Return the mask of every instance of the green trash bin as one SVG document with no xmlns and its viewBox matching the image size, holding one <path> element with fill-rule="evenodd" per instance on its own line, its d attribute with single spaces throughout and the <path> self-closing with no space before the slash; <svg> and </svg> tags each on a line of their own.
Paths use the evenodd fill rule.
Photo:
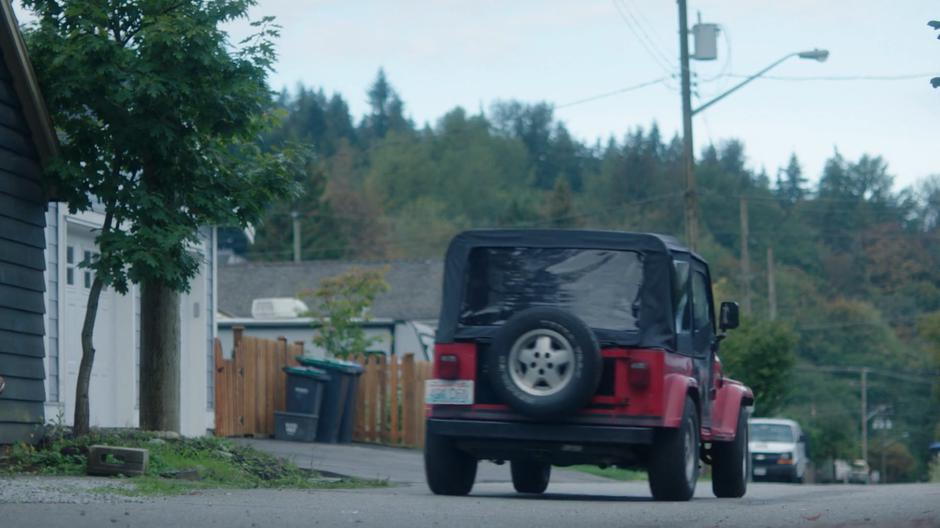
<svg viewBox="0 0 940 528">
<path fill-rule="evenodd" d="M 355 399 L 358 378 L 363 371 L 363 367 L 354 362 L 331 359 L 322 359 L 303 357 L 297 357 L 298 362 L 305 366 L 311 366 L 326 372 L 331 379 L 325 384 L 317 429 L 317 441 L 328 443 L 350 442 L 355 418 Z"/>
<path fill-rule="evenodd" d="M 324 387 L 330 380 L 330 376 L 320 369 L 312 367 L 295 367 L 290 366 L 282 368 L 287 375 L 286 394 L 286 412 L 319 415 L 322 404 L 322 398 Z"/>
</svg>

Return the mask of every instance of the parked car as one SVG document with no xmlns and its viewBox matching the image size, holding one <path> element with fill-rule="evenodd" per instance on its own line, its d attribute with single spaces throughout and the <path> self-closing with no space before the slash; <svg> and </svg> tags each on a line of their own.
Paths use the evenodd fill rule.
<svg viewBox="0 0 940 528">
<path fill-rule="evenodd" d="M 521 493 L 543 493 L 549 482 L 552 465 L 586 464 L 647 469 L 652 496 L 659 500 L 689 500 L 699 476 L 699 459 L 712 465 L 712 490 L 719 497 L 742 497 L 746 491 L 748 470 L 747 417 L 755 399 L 750 388 L 724 376 L 717 351 L 725 330 L 738 326 L 738 305 L 723 302 L 718 319 L 714 316 L 709 269 L 705 261 L 670 237 L 648 234 L 568 230 L 483 230 L 461 233 L 451 243 L 446 256 L 442 304 L 435 348 L 434 378 L 425 387 L 429 408 L 424 465 L 429 486 L 435 494 L 464 495 L 473 489 L 478 460 L 509 461 L 514 488 Z"/>
<path fill-rule="evenodd" d="M 848 476 L 848 483 L 865 484 L 871 484 L 871 470 L 867 461 L 862 459 L 856 459 L 851 463 L 851 467 Z"/>
<path fill-rule="evenodd" d="M 798 423 L 792 420 L 782 419 L 752 418 L 750 422 L 749 444 L 752 462 L 752 473 L 754 480 L 769 480 L 800 483 L 804 481 L 809 460 L 806 437 Z"/>
</svg>

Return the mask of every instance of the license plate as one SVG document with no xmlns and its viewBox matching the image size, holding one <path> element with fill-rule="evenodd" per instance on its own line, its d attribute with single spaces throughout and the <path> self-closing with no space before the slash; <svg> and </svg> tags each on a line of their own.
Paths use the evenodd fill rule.
<svg viewBox="0 0 940 528">
<path fill-rule="evenodd" d="M 473 380 L 446 380 L 432 379 L 425 382 L 425 403 L 433 405 L 469 405 L 473 404 L 474 394 L 474 384 Z"/>
<path fill-rule="evenodd" d="M 767 469 L 763 467 L 754 467 L 753 470 L 755 476 L 766 476 L 767 473 Z"/>
</svg>

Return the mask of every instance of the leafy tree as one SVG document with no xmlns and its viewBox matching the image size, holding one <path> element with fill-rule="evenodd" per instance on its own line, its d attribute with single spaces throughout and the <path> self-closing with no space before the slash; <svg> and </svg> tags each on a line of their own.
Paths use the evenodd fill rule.
<svg viewBox="0 0 940 528">
<path fill-rule="evenodd" d="M 318 319 L 315 328 L 314 343 L 322 347 L 335 358 L 346 359 L 365 353 L 374 340 L 366 337 L 362 322 L 370 320 L 369 309 L 377 296 L 387 290 L 388 286 L 384 279 L 387 269 L 352 269 L 340 275 L 324 279 L 314 292 L 301 292 L 301 296 L 310 297 L 316 303 L 310 314 Z"/>
<path fill-rule="evenodd" d="M 257 219 L 270 199 L 288 189 L 290 167 L 281 153 L 261 152 L 254 139 L 265 124 L 262 114 L 271 97 L 264 81 L 275 57 L 272 41 L 278 33 L 270 18 L 255 23 L 256 33 L 233 47 L 222 25 L 245 18 L 254 0 L 23 0 L 38 20 L 25 31 L 31 57 L 53 118 L 64 138 L 61 159 L 48 176 L 72 212 L 89 210 L 100 204 L 106 216 L 96 239 L 101 256 L 83 265 L 95 271 L 82 331 L 82 359 L 78 377 L 74 426 L 78 435 L 89 431 L 88 391 L 94 356 L 93 333 L 99 295 L 105 285 L 125 294 L 131 281 L 142 283 L 141 318 L 141 387 L 140 422 L 142 429 L 179 429 L 179 291 L 186 290 L 199 265 L 199 257 L 189 249 L 198 241 L 198 228 L 207 224 L 244 225 Z"/>
<path fill-rule="evenodd" d="M 492 117 L 496 130 L 503 134 L 520 140 L 525 146 L 528 154 L 530 166 L 534 176 L 534 183 L 535 187 L 546 190 L 551 188 L 556 179 L 558 172 L 551 162 L 553 110 L 551 106 L 545 103 L 530 105 L 523 104 L 516 101 L 494 103 L 491 111 Z"/>
<path fill-rule="evenodd" d="M 308 159 L 302 168 L 297 170 L 295 174 L 300 192 L 293 201 L 278 201 L 270 207 L 257 227 L 256 236 L 258 242 L 251 247 L 251 254 L 261 260 L 283 260 L 293 255 L 293 223 L 296 217 L 300 225 L 300 260 L 311 260 L 329 258 L 339 258 L 347 246 L 338 225 L 340 221 L 333 212 L 330 202 L 325 196 L 327 182 L 325 173 L 320 164 L 312 159 Z"/>
<path fill-rule="evenodd" d="M 572 191 L 566 179 L 559 178 L 556 182 L 552 191 L 549 197 L 545 213 L 546 219 L 551 226 L 560 228 L 573 227 L 577 225 L 577 219 L 574 215 L 574 209 L 572 197 Z"/>
<path fill-rule="evenodd" d="M 381 197 L 371 188 L 362 184 L 364 170 L 360 155 L 348 141 L 341 140 L 336 154 L 328 160 L 327 175 L 326 197 L 337 220 L 338 237 L 348 243 L 343 252 L 343 257 L 350 258 L 381 259 L 389 257 L 389 227 Z"/>
<path fill-rule="evenodd" d="M 774 416 L 781 408 L 791 387 L 790 374 L 796 359 L 795 353 L 796 337 L 789 327 L 779 322 L 767 321 L 745 321 L 721 346 L 721 356 L 723 367 L 729 376 L 742 381 L 751 387 L 755 394 L 757 416 Z"/>
</svg>

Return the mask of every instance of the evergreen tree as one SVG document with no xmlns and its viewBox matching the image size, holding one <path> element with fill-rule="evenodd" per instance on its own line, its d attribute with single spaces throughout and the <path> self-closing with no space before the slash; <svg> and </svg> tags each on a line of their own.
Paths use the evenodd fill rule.
<svg viewBox="0 0 940 528">
<path fill-rule="evenodd" d="M 805 186 L 807 179 L 803 176 L 803 172 L 795 153 L 791 153 L 787 166 L 785 168 L 778 170 L 775 189 L 775 193 L 781 206 L 785 209 L 789 211 L 798 203 L 803 200 L 807 193 Z"/>
</svg>

